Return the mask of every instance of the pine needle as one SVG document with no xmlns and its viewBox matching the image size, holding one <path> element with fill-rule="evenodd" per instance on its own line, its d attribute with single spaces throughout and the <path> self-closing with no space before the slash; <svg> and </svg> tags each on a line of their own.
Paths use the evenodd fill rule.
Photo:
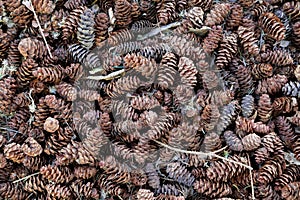
<svg viewBox="0 0 300 200">
<path fill-rule="evenodd" d="M 37 175 L 41 173 L 40 172 L 36 172 L 38 173 L 31 174 L 20 179 L 16 180 L 12 182 L 13 184 L 16 183 L 20 182 L 24 180 L 27 180 L 29 178 Z"/>
</svg>

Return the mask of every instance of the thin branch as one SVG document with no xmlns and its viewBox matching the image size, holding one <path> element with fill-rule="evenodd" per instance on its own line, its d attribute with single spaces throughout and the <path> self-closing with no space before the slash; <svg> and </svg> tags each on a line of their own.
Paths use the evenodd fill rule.
<svg viewBox="0 0 300 200">
<path fill-rule="evenodd" d="M 253 177 L 252 170 L 248 170 L 250 171 L 250 176 L 251 190 L 252 200 L 255 200 L 254 188 Z M 250 158 L 249 160 L 249 155 L 247 155 L 248 164 L 251 165 Z"/>
<path fill-rule="evenodd" d="M 120 70 L 115 72 L 113 72 L 105 76 L 89 76 L 85 77 L 85 79 L 98 80 L 110 80 L 122 75 L 124 72 L 125 74 L 125 69 Z"/>
<path fill-rule="evenodd" d="M 176 148 L 175 148 L 163 143 L 156 140 L 152 140 L 159 144 L 165 147 L 166 148 L 167 148 L 174 151 L 184 153 L 198 155 L 208 157 L 214 157 L 219 158 L 226 161 L 237 164 L 246 168 L 250 170 L 252 170 L 254 169 L 250 166 L 243 164 L 243 163 L 228 159 L 224 157 L 218 155 L 213 152 L 206 153 L 204 152 L 189 151 Z"/>
<path fill-rule="evenodd" d="M 45 44 L 48 52 L 50 56 L 50 58 L 54 58 L 53 57 L 50 50 L 49 46 L 46 40 L 45 36 L 43 32 L 43 30 L 41 26 L 38 18 L 33 5 L 31 0 L 23 0 L 22 4 L 26 6 L 29 10 L 33 12 L 34 16 L 39 28 L 39 30 L 41 34 Z"/>
<path fill-rule="evenodd" d="M 38 173 L 31 174 L 20 179 L 16 180 L 12 182 L 13 184 L 16 183 L 20 182 L 24 180 L 26 180 L 31 177 L 34 176 L 38 175 L 39 173 L 40 175 L 40 172 L 36 172 Z"/>
</svg>

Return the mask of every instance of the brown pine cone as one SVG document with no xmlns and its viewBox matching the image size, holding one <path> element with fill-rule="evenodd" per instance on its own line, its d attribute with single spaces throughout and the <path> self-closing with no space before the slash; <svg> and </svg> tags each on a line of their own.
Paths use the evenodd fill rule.
<svg viewBox="0 0 300 200">
<path fill-rule="evenodd" d="M 7 142 L 6 138 L 2 135 L 0 135 L 0 148 L 2 148 Z"/>
<path fill-rule="evenodd" d="M 242 138 L 242 143 L 244 147 L 244 150 L 249 151 L 251 151 L 256 149 L 260 146 L 261 142 L 261 139 L 257 134 L 253 133 L 251 134 L 250 134 Z"/>
<path fill-rule="evenodd" d="M 255 149 L 254 155 L 256 163 L 260 165 L 262 164 L 270 158 L 270 153 L 267 148 L 263 147 L 260 148 L 256 150 Z"/>
<path fill-rule="evenodd" d="M 59 85 L 55 85 L 55 86 L 57 93 L 68 101 L 72 101 L 76 100 L 77 96 L 77 90 L 72 84 L 66 83 L 60 83 Z"/>
<path fill-rule="evenodd" d="M 0 154 L 0 169 L 2 169 L 6 167 L 7 163 L 7 161 L 5 157 L 1 152 Z"/>
<path fill-rule="evenodd" d="M 132 6 L 130 2 L 126 0 L 116 0 L 114 3 L 114 15 L 116 19 L 116 22 L 115 22 L 118 27 L 125 27 L 129 25 L 132 21 L 131 12 L 132 14 Z"/>
<path fill-rule="evenodd" d="M 210 30 L 208 34 L 205 38 L 203 42 L 203 49 L 207 54 L 211 54 L 218 46 L 219 42 L 222 40 L 223 36 L 223 30 L 221 26 L 213 26 L 211 30 Z"/>
<path fill-rule="evenodd" d="M 292 2 L 288 2 L 284 3 L 283 7 L 282 7 L 284 12 L 286 13 L 291 21 L 295 22 L 299 20 L 300 20 L 300 3 L 297 1 L 290 1 Z"/>
<path fill-rule="evenodd" d="M 284 114 L 294 112 L 298 110 L 298 103 L 296 98 L 292 97 L 277 97 L 279 98 L 275 98 L 273 102 L 273 110 L 274 116 L 278 116 L 280 114 Z"/>
<path fill-rule="evenodd" d="M 238 1 L 243 7 L 247 8 L 251 7 L 254 3 L 256 1 L 252 0 L 240 0 Z"/>
<path fill-rule="evenodd" d="M 23 153 L 29 156 L 34 157 L 35 157 L 39 155 L 43 152 L 43 148 L 42 147 L 34 138 L 30 137 L 28 137 L 24 142 L 21 147 L 23 152 L 25 152 Z"/>
<path fill-rule="evenodd" d="M 263 4 L 259 4 L 261 5 L 257 5 L 251 9 L 251 12 L 252 16 L 257 17 L 259 17 L 268 10 L 267 6 Z"/>
<path fill-rule="evenodd" d="M 203 87 L 208 90 L 211 90 L 215 88 L 219 85 L 219 81 L 220 77 L 218 77 L 216 73 L 212 71 L 205 71 L 202 75 Z"/>
<path fill-rule="evenodd" d="M 261 55 L 261 61 L 267 63 L 269 63 L 273 65 L 284 66 L 293 64 L 293 60 L 294 61 L 290 53 L 283 50 L 278 50 L 270 51 L 270 50 L 263 53 Z"/>
<path fill-rule="evenodd" d="M 56 158 L 56 162 L 54 162 L 58 165 L 67 165 L 75 161 L 78 155 L 78 149 L 80 145 L 78 142 L 71 141 L 68 145 L 64 147 L 57 153 Z"/>
<path fill-rule="evenodd" d="M 243 146 L 242 141 L 238 136 L 231 131 L 225 131 L 224 133 L 224 137 L 227 145 L 228 145 L 231 150 L 236 151 L 241 151 L 243 150 Z"/>
<path fill-rule="evenodd" d="M 271 37 L 278 41 L 283 40 L 285 37 L 286 30 L 284 25 L 278 17 L 274 14 L 270 12 L 267 12 L 260 16 L 259 21 L 259 27 L 260 25 L 263 29 L 265 33 L 266 33 Z"/>
<path fill-rule="evenodd" d="M 286 76 L 284 75 L 277 74 L 272 77 L 259 81 L 259 83 L 256 89 L 256 94 L 260 94 L 267 93 L 271 95 L 273 95 L 281 91 L 283 86 L 287 83 L 288 80 Z"/>
<path fill-rule="evenodd" d="M 296 112 L 293 116 L 289 117 L 286 118 L 293 124 L 297 126 L 300 126 L 300 112 L 299 111 L 296 111 Z M 1 141 L 1 138 L 0 140 Z M 0 143 L 1 145 L 1 142 Z"/>
<path fill-rule="evenodd" d="M 294 36 L 293 39 L 296 45 L 297 48 L 299 44 L 300 46 L 300 35 L 299 37 L 300 33 L 300 21 L 299 21 L 294 24 L 293 25 L 293 32 Z"/>
<path fill-rule="evenodd" d="M 242 66 L 244 65 L 239 65 L 235 71 L 234 72 L 238 81 L 240 87 L 240 91 L 241 95 L 247 94 L 252 90 L 253 84 L 253 80 L 251 74 L 251 70 L 250 72 L 249 68 Z"/>
<path fill-rule="evenodd" d="M 232 190 L 228 183 L 222 182 L 213 182 L 209 180 L 205 179 L 199 179 L 201 180 L 197 180 L 194 184 L 194 189 L 199 193 L 206 196 L 213 197 L 220 197 L 227 196 L 231 194 L 232 194 Z"/>
<path fill-rule="evenodd" d="M 158 101 L 155 97 L 152 96 L 152 97 L 144 95 L 142 96 L 134 96 L 134 97 L 130 99 L 130 104 L 134 109 L 141 110 L 149 110 L 154 108 L 160 106 L 160 105 Z"/>
<path fill-rule="evenodd" d="M 175 54 L 170 52 L 171 53 L 167 53 L 162 57 L 161 64 L 159 67 L 158 71 L 158 75 L 157 79 L 159 86 L 165 89 L 172 87 L 174 83 L 175 76 L 177 72 L 176 70 L 177 68 L 178 58 Z"/>
<path fill-rule="evenodd" d="M 228 17 L 226 21 L 226 24 L 229 29 L 234 29 L 232 28 L 237 27 L 241 24 L 243 16 L 244 15 L 242 6 L 238 4 L 233 4 L 231 7 L 231 12 Z"/>
<path fill-rule="evenodd" d="M 136 195 L 137 200 L 155 200 L 156 198 L 154 197 L 154 193 L 147 189 L 139 189 Z"/>
<path fill-rule="evenodd" d="M 48 194 L 54 198 L 59 199 L 72 199 L 72 194 L 70 189 L 69 188 L 69 187 L 58 184 L 47 184 L 45 187 Z"/>
<path fill-rule="evenodd" d="M 275 121 L 276 126 L 278 130 L 278 134 L 282 140 L 287 146 L 291 148 L 293 144 L 297 139 L 298 137 L 295 133 L 294 129 L 285 116 L 279 116 Z"/>
<path fill-rule="evenodd" d="M 258 171 L 258 178 L 257 180 L 259 184 L 266 185 L 273 181 L 276 178 L 281 175 L 282 175 L 284 169 L 286 168 L 284 160 L 280 160 L 280 158 L 276 157 L 272 159 L 265 162 L 265 163 Z"/>
<path fill-rule="evenodd" d="M 287 200 L 291 200 L 299 198 L 300 194 L 300 182 L 290 182 L 281 189 L 281 196 L 282 198 Z"/>
<path fill-rule="evenodd" d="M 14 78 L 10 77 L 6 78 L 4 78 L 0 80 L 0 97 L 1 95 L 0 104 L 0 111 L 4 114 L 5 114 L 9 115 L 12 110 L 13 112 L 14 108 L 10 105 L 12 105 L 12 101 L 16 91 L 16 81 Z"/>
<path fill-rule="evenodd" d="M 252 75 L 257 79 L 261 79 L 271 77 L 273 74 L 273 69 L 272 65 L 265 63 L 260 63 L 258 64 L 254 64 L 252 67 Z"/>
<path fill-rule="evenodd" d="M 34 193 L 41 192 L 41 193 L 45 192 L 45 185 L 46 187 L 45 180 L 41 177 L 43 176 L 39 175 L 37 176 L 33 176 L 29 178 L 25 181 L 24 190 L 30 192 Z"/>
<path fill-rule="evenodd" d="M 31 73 L 38 79 L 38 80 L 43 82 L 50 83 L 58 84 L 62 79 L 63 77 L 63 70 L 61 66 L 59 65 L 55 65 L 57 66 L 49 67 L 39 67 Z"/>
<path fill-rule="evenodd" d="M 3 152 L 5 156 L 5 158 L 6 158 L 13 161 L 14 162 L 18 163 L 22 163 L 22 162 L 24 158 L 24 154 L 22 150 L 22 148 L 20 144 L 13 143 L 9 143 L 4 146 Z"/>
<path fill-rule="evenodd" d="M 102 47 L 104 45 L 103 42 L 108 36 L 109 19 L 107 14 L 105 13 L 98 13 L 95 18 L 95 42 L 97 46 Z"/>
<path fill-rule="evenodd" d="M 84 183 L 80 180 L 73 181 L 70 187 L 74 193 L 75 195 L 76 193 L 77 198 L 81 198 L 83 196 L 87 198 L 99 199 L 99 194 L 96 188 L 93 188 L 93 186 L 94 184 L 90 182 Z"/>
<path fill-rule="evenodd" d="M 274 188 L 269 184 L 267 185 L 260 185 L 258 186 L 256 191 L 255 192 L 255 197 L 262 199 L 268 199 L 279 200 L 281 199 L 278 193 L 272 189 Z"/>
<path fill-rule="evenodd" d="M 62 167 L 47 165 L 49 166 L 44 166 L 40 168 L 40 172 L 42 176 L 50 181 L 54 181 L 56 183 L 62 183 L 71 181 L 74 177 L 74 175 L 71 171 L 69 167 Z"/>
<path fill-rule="evenodd" d="M 193 87 L 195 87 L 197 83 L 197 76 L 198 72 L 192 60 L 186 57 L 180 57 L 178 65 L 178 68 L 179 74 L 181 78 L 181 82 L 186 85 Z"/>
<path fill-rule="evenodd" d="M 95 167 L 87 166 L 77 166 L 76 168 L 75 166 L 74 172 L 74 176 L 79 179 L 87 179 L 91 178 L 95 176 L 97 172 L 97 169 Z"/>
<path fill-rule="evenodd" d="M 220 115 L 219 110 L 217 106 L 213 104 L 209 104 L 205 106 L 201 114 L 200 127 L 204 129 L 205 131 L 209 131 L 213 130 L 217 123 L 220 117 Z"/>
<path fill-rule="evenodd" d="M 237 52 L 237 35 L 235 34 L 229 34 L 231 35 L 224 36 L 223 41 L 220 46 L 220 48 L 217 54 L 216 62 L 215 62 L 218 69 L 222 69 L 229 64 L 232 60 L 234 56 Z"/>
<path fill-rule="evenodd" d="M 157 5 L 157 15 L 158 21 L 162 24 L 167 24 L 174 21 L 177 17 L 178 14 L 177 13 L 175 9 L 176 3 L 176 1 L 174 0 L 167 0 L 163 2 L 158 2 Z"/>
<path fill-rule="evenodd" d="M 24 190 L 14 184 L 9 182 L 2 182 L 4 183 L 0 183 L 0 197 L 7 199 L 25 199 L 27 198 L 29 194 L 23 191 Z"/>
<path fill-rule="evenodd" d="M 189 21 L 191 21 L 195 28 L 200 28 L 204 25 L 203 24 L 204 13 L 201 7 L 195 7 L 191 8 L 187 13 L 186 16 Z"/>
<path fill-rule="evenodd" d="M 23 165 L 28 169 L 37 171 L 38 170 L 43 166 L 46 164 L 46 160 L 45 156 L 41 155 L 39 156 L 34 157 L 26 156 L 24 157 L 23 161 Z"/>
<path fill-rule="evenodd" d="M 60 126 L 59 125 L 59 121 L 57 119 L 50 117 L 48 117 L 45 121 L 43 127 L 44 125 L 44 130 L 46 130 L 48 132 L 53 133 L 58 130 Z"/>
<path fill-rule="evenodd" d="M 142 186 L 146 184 L 147 184 L 148 178 L 147 180 L 147 176 L 144 170 L 140 169 L 137 169 L 130 172 L 130 174 L 131 182 L 136 186 Z"/>
<path fill-rule="evenodd" d="M 228 3 L 218 3 L 220 4 L 215 4 L 211 10 L 210 13 L 207 14 L 205 22 L 205 25 L 210 26 L 212 26 L 217 25 L 222 23 L 229 13 L 230 11 L 230 4 Z"/>
<path fill-rule="evenodd" d="M 47 55 L 47 52 L 45 44 L 41 41 L 37 39 L 33 38 L 25 38 L 21 39 L 19 44 L 18 45 L 18 49 L 20 53 L 21 53 L 23 57 L 36 58 L 42 58 Z"/>
<path fill-rule="evenodd" d="M 258 102 L 258 115 L 260 118 L 262 122 L 267 122 L 272 116 L 273 109 L 272 105 L 271 100 L 268 94 L 262 94 Z"/>
<path fill-rule="evenodd" d="M 240 39 L 243 46 L 244 52 L 253 55 L 258 55 L 259 53 L 258 41 L 257 40 L 255 36 L 255 32 L 254 32 L 243 26 L 239 26 L 238 29 L 238 34 Z"/>
<path fill-rule="evenodd" d="M 284 170 L 282 175 L 278 177 L 275 181 L 275 190 L 280 191 L 282 188 L 290 183 L 295 181 L 298 180 L 300 171 L 300 169 L 299 165 L 291 164 L 287 166 L 285 170 Z"/>
</svg>

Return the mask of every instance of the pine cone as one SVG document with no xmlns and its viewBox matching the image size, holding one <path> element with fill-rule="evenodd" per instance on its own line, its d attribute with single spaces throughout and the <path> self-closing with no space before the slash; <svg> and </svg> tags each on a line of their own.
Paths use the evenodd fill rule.
<svg viewBox="0 0 300 200">
<path fill-rule="evenodd" d="M 283 113 L 284 114 L 293 112 L 298 110 L 298 106 L 297 99 L 293 97 L 277 97 L 279 98 L 275 98 L 273 102 L 273 110 L 274 116 L 276 116 Z"/>
<path fill-rule="evenodd" d="M 25 152 L 23 153 L 29 156 L 34 157 L 35 157 L 41 154 L 43 150 L 42 146 L 33 138 L 32 137 L 28 137 L 24 142 L 21 147 L 23 152 Z"/>
<path fill-rule="evenodd" d="M 192 8 L 188 11 L 186 15 L 187 19 L 191 21 L 194 26 L 194 27 L 199 28 L 201 28 L 203 24 L 203 21 L 204 13 L 201 7 L 194 7 Z"/>
<path fill-rule="evenodd" d="M 254 64 L 252 67 L 252 75 L 257 79 L 261 79 L 271 77 L 273 74 L 273 69 L 272 65 L 264 63 L 260 63 L 258 64 Z"/>
<path fill-rule="evenodd" d="M 109 19 L 106 13 L 98 13 L 95 18 L 95 42 L 98 47 L 102 47 L 103 45 L 104 40 L 107 39 L 108 35 Z"/>
<path fill-rule="evenodd" d="M 300 3 L 296 1 L 290 1 L 292 2 L 288 2 L 284 3 L 283 7 L 282 7 L 284 12 L 285 12 L 291 21 L 295 22 L 300 20 Z"/>
<path fill-rule="evenodd" d="M 53 11 L 55 7 L 55 3 L 54 3 L 50 0 L 32 0 L 32 5 L 33 5 L 36 12 L 42 14 L 51 14 Z"/>
<path fill-rule="evenodd" d="M 281 87 L 283 91 L 284 90 L 283 87 L 286 83 L 286 85 L 288 84 L 287 82 L 288 80 L 286 76 L 285 75 L 281 75 L 277 74 L 273 76 L 273 77 L 261 80 L 258 85 L 256 89 L 256 94 L 260 94 L 267 93 L 271 95 L 273 95 L 281 91 Z"/>
<path fill-rule="evenodd" d="M 148 180 L 147 181 L 147 176 L 145 172 L 143 170 L 139 169 L 135 170 L 134 169 L 131 173 L 130 171 L 131 182 L 136 186 L 142 186 L 146 184 Z"/>
<path fill-rule="evenodd" d="M 166 53 L 162 58 L 161 64 L 159 67 L 158 71 L 158 75 L 157 80 L 159 85 L 164 89 L 166 89 L 172 87 L 174 83 L 175 76 L 177 72 L 176 70 L 177 68 L 178 59 L 176 55 L 173 53 Z"/>
<path fill-rule="evenodd" d="M 193 87 L 195 87 L 197 83 L 197 76 L 198 72 L 193 62 L 193 61 L 186 57 L 180 57 L 178 65 L 178 68 L 179 74 L 181 78 L 181 82 L 186 85 Z"/>
<path fill-rule="evenodd" d="M 212 71 L 205 71 L 202 75 L 203 87 L 208 90 L 211 90 L 215 88 L 219 85 L 219 80 L 220 76 L 219 78 L 216 73 Z"/>
<path fill-rule="evenodd" d="M 260 165 L 262 164 L 270 158 L 270 153 L 267 148 L 263 147 L 260 148 L 254 151 L 255 162 Z"/>
<path fill-rule="evenodd" d="M 283 172 L 282 175 L 278 177 L 275 181 L 275 190 L 279 191 L 280 190 L 285 186 L 294 181 L 298 180 L 299 176 L 300 169 L 299 165 L 291 164 L 290 166 L 289 164 Z"/>
<path fill-rule="evenodd" d="M 47 51 L 45 46 L 43 42 L 37 39 L 31 38 L 22 38 L 18 45 L 18 49 L 20 53 L 21 53 L 23 57 L 36 58 L 42 58 L 47 55 Z"/>
<path fill-rule="evenodd" d="M 297 46 L 300 44 L 300 38 L 299 33 L 300 35 L 300 23 L 299 21 L 297 22 L 294 24 L 293 24 L 292 28 L 293 26 L 293 33 L 294 35 L 293 40 Z"/>
<path fill-rule="evenodd" d="M 238 4 L 233 4 L 231 7 L 231 12 L 226 21 L 226 24 L 229 29 L 233 29 L 235 27 L 239 27 L 240 23 L 241 24 L 243 16 L 244 15 L 242 6 Z"/>
<path fill-rule="evenodd" d="M 255 36 L 255 33 L 247 28 L 243 26 L 239 26 L 238 29 L 238 35 L 241 40 L 241 42 L 243 46 L 244 52 L 253 55 L 258 55 L 259 53 L 259 48 L 257 42 L 258 44 L 258 42 Z"/>
<path fill-rule="evenodd" d="M 95 16 L 92 10 L 90 9 L 86 9 L 80 16 L 80 18 L 78 22 L 77 33 L 77 38 L 79 43 L 84 47 L 87 49 L 90 49 L 94 44 L 94 37 L 95 39 L 94 28 L 95 24 L 94 20 Z"/>
<path fill-rule="evenodd" d="M 58 130 L 60 126 L 59 125 L 59 121 L 57 119 L 50 117 L 48 117 L 45 121 L 43 127 L 44 125 L 44 130 L 46 130 L 48 132 L 53 133 Z"/>
<path fill-rule="evenodd" d="M 240 87 L 240 91 L 242 95 L 247 94 L 252 90 L 253 84 L 253 80 L 251 75 L 251 71 L 247 68 L 241 65 L 239 65 L 235 71 L 235 74 L 238 81 Z"/>
<path fill-rule="evenodd" d="M 129 25 L 132 21 L 131 14 L 132 10 L 132 6 L 130 2 L 126 0 L 117 0 L 113 3 L 115 3 L 114 8 L 114 15 L 116 19 L 116 25 L 119 27 L 125 27 Z"/>
<path fill-rule="evenodd" d="M 267 12 L 260 16 L 259 21 L 259 27 L 260 25 L 263 29 L 265 33 L 266 33 L 271 37 L 278 41 L 283 40 L 285 37 L 286 30 L 284 25 L 276 15 L 272 13 L 268 12 Z"/>
<path fill-rule="evenodd" d="M 174 163 L 169 163 L 167 166 L 166 172 L 168 173 L 168 177 L 169 177 L 180 183 L 181 183 L 189 187 L 192 186 L 195 180 L 195 177 L 190 173 L 186 167 L 178 162 L 172 162 Z"/>
<path fill-rule="evenodd" d="M 222 23 L 229 13 L 230 11 L 230 4 L 228 3 L 222 3 L 218 4 L 215 4 L 213 8 L 211 9 L 210 13 L 208 13 L 205 21 L 205 25 L 210 26 L 212 26 L 217 25 Z"/>
<path fill-rule="evenodd" d="M 9 182 L 2 182 L 4 183 L 0 183 L 0 197 L 7 199 L 25 199 L 27 198 L 29 194 L 23 191 L 24 190 L 20 188 L 14 184 Z"/>
<path fill-rule="evenodd" d="M 229 64 L 232 60 L 237 51 L 237 35 L 235 34 L 231 34 L 227 36 L 226 35 L 223 39 L 223 42 L 221 43 L 220 48 L 217 54 L 216 62 L 215 62 L 218 69 L 222 69 Z"/>
<path fill-rule="evenodd" d="M 266 52 L 261 54 L 261 58 L 262 62 L 269 63 L 273 65 L 284 66 L 293 64 L 293 59 L 291 55 L 287 52 L 283 50 L 278 50 L 270 51 L 270 50 Z"/>
<path fill-rule="evenodd" d="M 248 151 L 252 151 L 256 149 L 260 146 L 261 142 L 261 138 L 257 135 L 255 133 L 251 133 L 253 134 L 250 134 L 242 138 L 242 142 L 244 149 L 244 150 Z"/>
<path fill-rule="evenodd" d="M 33 176 L 28 179 L 25 181 L 24 190 L 30 192 L 34 193 L 41 192 L 41 193 L 45 192 L 46 185 L 41 175 L 37 175 L 39 176 Z"/>
<path fill-rule="evenodd" d="M 22 162 L 24 158 L 24 154 L 22 150 L 22 148 L 20 144 L 12 143 L 8 144 L 7 143 L 4 147 L 3 152 L 6 158 L 13 161 L 14 162 L 18 163 L 22 163 Z"/>
<path fill-rule="evenodd" d="M 58 185 L 54 184 L 47 184 L 45 187 L 48 194 L 53 197 L 59 199 L 70 199 L 72 196 L 71 190 L 66 186 L 64 186 L 57 184 Z"/>
<path fill-rule="evenodd" d="M 272 116 L 273 109 L 272 105 L 271 100 L 268 94 L 262 94 L 258 102 L 258 115 L 260 118 L 262 122 L 267 122 Z"/>
<path fill-rule="evenodd" d="M 145 168 L 145 170 L 147 177 L 148 181 L 147 181 L 148 183 L 151 188 L 156 189 L 160 187 L 160 178 L 157 171 L 154 166 L 153 164 L 149 163 L 148 163 Z"/>
<path fill-rule="evenodd" d="M 87 179 L 91 178 L 95 176 L 97 172 L 97 169 L 95 167 L 85 166 L 77 166 L 76 168 L 75 166 L 74 172 L 74 176 L 79 179 Z"/>
<path fill-rule="evenodd" d="M 147 189 L 139 189 L 136 195 L 137 200 L 152 200 L 157 199 L 154 197 L 154 193 Z"/>
<path fill-rule="evenodd" d="M 200 127 L 204 129 L 206 131 L 210 131 L 214 129 L 215 125 L 217 125 L 218 119 L 219 121 L 220 115 L 219 110 L 217 106 L 212 104 L 209 104 L 205 106 L 201 114 L 201 116 Z"/>
<path fill-rule="evenodd" d="M 238 136 L 231 131 L 225 131 L 224 133 L 224 137 L 227 145 L 228 145 L 231 150 L 236 151 L 241 151 L 243 150 L 243 146 L 242 141 Z"/>
<path fill-rule="evenodd" d="M 74 176 L 69 167 L 62 167 L 47 165 L 49 166 L 44 166 L 40 168 L 40 172 L 42 176 L 50 181 L 54 181 L 56 183 L 61 183 L 68 182 L 72 180 Z"/>
<path fill-rule="evenodd" d="M 265 185 L 270 183 L 271 182 L 276 178 L 282 174 L 284 169 L 285 169 L 285 161 L 279 160 L 279 159 L 275 157 L 274 159 L 269 160 L 259 169 L 258 173 L 258 177 L 257 181 L 261 184 Z"/>
<path fill-rule="evenodd" d="M 75 101 L 77 97 L 77 90 L 73 85 L 66 83 L 60 83 L 60 84 L 55 86 L 57 93 L 68 101 Z"/>
<path fill-rule="evenodd" d="M 281 197 L 284 199 L 290 200 L 294 199 L 297 199 L 300 195 L 300 182 L 290 182 L 281 189 Z"/>
<path fill-rule="evenodd" d="M 268 10 L 267 6 L 263 4 L 259 4 L 261 5 L 257 5 L 251 9 L 251 12 L 252 16 L 257 17 L 259 17 Z"/>
<path fill-rule="evenodd" d="M 285 93 L 283 94 L 289 96 L 298 97 L 299 99 L 300 95 L 300 83 L 296 81 L 291 81 L 287 82 L 282 88 L 282 92 Z"/>
<path fill-rule="evenodd" d="M 227 105 L 223 107 L 223 110 L 218 124 L 217 129 L 219 132 L 219 134 L 225 130 L 233 121 L 235 118 L 237 114 L 237 110 L 239 109 L 239 106 L 237 101 L 232 101 Z"/>
<path fill-rule="evenodd" d="M 219 135 L 214 132 L 213 132 L 209 133 L 209 134 L 205 136 L 203 143 L 204 144 L 205 152 L 211 152 L 221 149 L 222 145 L 222 142 Z"/>
<path fill-rule="evenodd" d="M 223 36 L 223 30 L 221 26 L 213 26 L 211 30 L 210 30 L 208 34 L 205 38 L 203 42 L 203 49 L 207 54 L 211 54 L 218 46 L 219 42 L 222 40 Z"/>
<path fill-rule="evenodd" d="M 99 195 L 100 196 L 96 188 L 93 188 L 93 186 L 94 184 L 90 182 L 84 183 L 84 182 L 80 180 L 73 181 L 70 187 L 74 193 L 75 195 L 76 193 L 77 198 L 81 198 L 83 196 L 87 198 L 99 199 Z"/>
<path fill-rule="evenodd" d="M 232 190 L 228 183 L 222 182 L 213 182 L 209 180 L 205 179 L 200 179 L 194 183 L 194 188 L 197 192 L 206 196 L 213 197 L 223 197 L 232 194 Z"/>
<path fill-rule="evenodd" d="M 162 24 L 167 24 L 173 21 L 177 18 L 177 14 L 175 10 L 176 2 L 175 0 L 167 0 L 163 2 L 158 2 L 157 7 L 157 15 L 158 21 Z"/>
<path fill-rule="evenodd" d="M 48 83 L 52 83 L 56 84 L 60 82 L 62 80 L 63 76 L 63 71 L 60 65 L 56 65 L 58 66 L 50 67 L 39 67 L 31 73 L 38 79 L 38 80 L 44 82 Z"/>
</svg>

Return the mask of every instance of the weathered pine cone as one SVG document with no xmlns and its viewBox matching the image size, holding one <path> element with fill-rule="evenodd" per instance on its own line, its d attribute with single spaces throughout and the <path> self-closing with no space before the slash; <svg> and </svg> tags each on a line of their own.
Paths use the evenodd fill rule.
<svg viewBox="0 0 300 200">
<path fill-rule="evenodd" d="M 268 12 L 267 12 L 260 16 L 259 20 L 259 24 L 268 35 L 278 41 L 283 40 L 285 37 L 286 30 L 283 23 L 281 21 L 275 14 Z"/>
</svg>

